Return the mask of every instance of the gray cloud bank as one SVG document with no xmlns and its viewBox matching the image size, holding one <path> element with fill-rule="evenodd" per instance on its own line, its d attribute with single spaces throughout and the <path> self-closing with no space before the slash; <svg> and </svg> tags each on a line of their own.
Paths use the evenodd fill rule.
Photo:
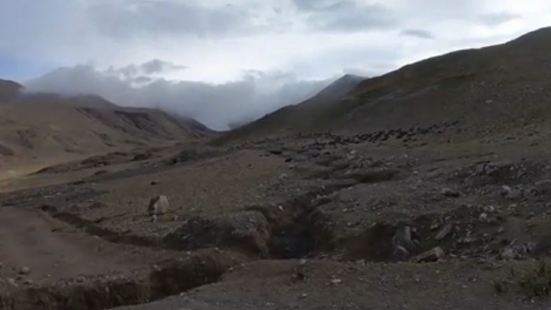
<svg viewBox="0 0 551 310">
<path fill-rule="evenodd" d="M 213 128 L 226 129 L 229 124 L 251 120 L 284 105 L 300 102 L 325 86 L 328 81 L 311 81 L 335 77 L 346 72 L 364 75 L 378 75 L 410 62 L 458 49 L 500 43 L 531 30 L 548 25 L 551 17 L 551 1 L 541 0 L 510 1 L 494 0 L 469 0 L 453 1 L 431 0 L 208 0 L 0 0 L 0 78 L 26 79 L 59 67 L 65 67 L 28 82 L 31 90 L 72 94 L 96 94 L 122 105 L 155 107 L 194 118 Z"/>
<path fill-rule="evenodd" d="M 63 68 L 56 70 L 36 79 L 28 81 L 25 85 L 30 92 L 51 92 L 69 95 L 99 95 L 119 105 L 156 108 L 179 115 L 193 118 L 215 130 L 226 130 L 234 124 L 248 122 L 286 105 L 298 103 L 312 96 L 330 83 L 330 80 L 318 81 L 308 81 L 298 80 L 293 74 L 279 73 L 268 73 L 248 71 L 242 79 L 222 84 L 213 84 L 202 82 L 169 80 L 153 76 L 152 74 L 161 74 L 176 70 L 185 70 L 185 67 L 158 60 L 154 60 L 140 65 L 134 65 L 118 68 L 111 67 L 103 70 L 87 65 Z"/>
<path fill-rule="evenodd" d="M 373 47 L 389 51 L 385 61 L 393 66 L 384 68 L 389 70 L 410 60 L 412 54 L 433 54 L 461 47 L 470 47 L 469 41 L 477 44 L 496 43 L 548 23 L 551 12 L 551 2 L 542 0 L 527 0 L 520 2 L 492 0 L 471 0 L 453 1 L 431 0 L 249 0 L 234 1 L 214 0 L 207 1 L 195 0 L 25 0 L 9 1 L 0 2 L 0 64 L 7 62 L 25 63 L 27 70 L 0 66 L 0 74 L 4 77 L 18 76 L 29 78 L 21 72 L 43 72 L 48 69 L 85 63 L 92 63 L 103 66 L 142 62 L 156 57 L 182 63 L 193 64 L 194 68 L 211 66 L 209 73 L 222 64 L 229 64 L 220 69 L 237 76 L 237 71 L 247 69 L 292 71 L 299 76 L 303 73 L 293 71 L 296 66 L 313 68 L 308 76 L 326 76 L 326 58 L 321 57 L 330 53 L 334 56 L 330 65 L 341 68 L 375 66 L 377 60 L 371 60 Z M 347 47 L 356 43 L 365 55 L 363 62 L 349 61 Z M 392 52 L 401 47 L 395 41 L 409 48 L 402 54 Z M 268 44 L 276 47 L 269 50 L 261 48 Z M 438 38 L 430 45 L 428 38 Z M 237 45 L 242 53 L 233 52 Z M 207 79 L 215 74 L 206 73 Z"/>
</svg>

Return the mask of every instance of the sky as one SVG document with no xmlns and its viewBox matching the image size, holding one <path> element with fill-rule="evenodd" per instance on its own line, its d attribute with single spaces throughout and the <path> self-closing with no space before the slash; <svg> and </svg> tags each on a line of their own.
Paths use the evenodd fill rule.
<svg viewBox="0 0 551 310">
<path fill-rule="evenodd" d="M 501 43 L 551 23 L 551 1 L 545 0 L 384 0 L 104 0 L 0 0 L 0 78 L 13 79 L 23 83 L 31 90 L 60 92 L 69 94 L 90 93 L 101 95 L 120 104 L 157 107 L 196 118 L 213 128 L 224 129 L 233 124 L 253 119 L 284 105 L 298 102 L 307 98 L 341 75 L 349 73 L 368 77 L 382 74 L 414 61 L 454 50 Z"/>
</svg>

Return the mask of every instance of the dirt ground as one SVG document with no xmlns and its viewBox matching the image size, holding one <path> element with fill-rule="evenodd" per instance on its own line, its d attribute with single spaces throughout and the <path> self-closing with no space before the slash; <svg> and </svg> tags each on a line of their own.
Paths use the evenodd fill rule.
<svg viewBox="0 0 551 310">
<path fill-rule="evenodd" d="M 398 131 L 352 135 L 318 134 L 271 138 L 223 146 L 196 144 L 114 153 L 57 165 L 36 173 L 3 182 L 0 189 L 0 309 L 260 309 L 528 309 L 547 309 L 551 304 L 546 296 L 551 289 L 551 274 L 545 266 L 551 247 L 551 195 L 550 130 L 543 127 L 473 136 L 460 132 L 458 123 L 405 133 Z M 149 200 L 163 194 L 170 204 L 152 213 Z"/>
<path fill-rule="evenodd" d="M 328 261 L 262 261 L 243 266 L 228 274 L 219 282 L 196 289 L 176 297 L 172 297 L 146 305 L 124 308 L 137 310 L 216 309 L 373 309 L 542 309 L 548 309 L 549 303 L 543 302 L 525 302 L 521 300 L 495 294 L 492 279 L 505 276 L 509 267 L 501 264 L 495 266 L 483 262 L 467 261 L 449 261 L 427 265 L 404 263 L 399 264 L 371 263 L 347 263 Z M 297 271 L 301 271 L 301 278 L 297 278 Z"/>
</svg>

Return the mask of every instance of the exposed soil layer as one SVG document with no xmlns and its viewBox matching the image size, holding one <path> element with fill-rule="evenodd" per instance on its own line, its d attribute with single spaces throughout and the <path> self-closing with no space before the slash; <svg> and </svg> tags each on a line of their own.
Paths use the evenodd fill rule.
<svg viewBox="0 0 551 310">
<path fill-rule="evenodd" d="M 207 252 L 180 257 L 171 261 L 154 265 L 148 270 L 141 270 L 135 271 L 131 274 L 109 275 L 96 276 L 92 278 L 79 278 L 75 280 L 60 281 L 56 284 L 44 286 L 38 285 L 30 285 L 31 287 L 19 290 L 6 296 L 0 296 L 0 303 L 1 309 L 82 309 L 106 309 L 119 306 L 146 303 L 196 287 L 217 281 L 226 270 L 240 261 L 231 254 L 218 251 Z"/>
</svg>

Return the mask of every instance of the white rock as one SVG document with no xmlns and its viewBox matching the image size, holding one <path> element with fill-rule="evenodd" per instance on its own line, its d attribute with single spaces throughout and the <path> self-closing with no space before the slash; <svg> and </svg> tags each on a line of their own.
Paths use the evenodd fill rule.
<svg viewBox="0 0 551 310">
<path fill-rule="evenodd" d="M 445 256 L 445 252 L 439 247 L 436 247 L 432 249 L 415 257 L 414 260 L 419 263 L 428 262 L 436 262 L 443 258 Z"/>
<path fill-rule="evenodd" d="M 27 275 L 31 273 L 31 271 L 29 267 L 23 266 L 25 267 L 23 267 L 19 270 L 19 274 L 23 275 Z"/>
</svg>

